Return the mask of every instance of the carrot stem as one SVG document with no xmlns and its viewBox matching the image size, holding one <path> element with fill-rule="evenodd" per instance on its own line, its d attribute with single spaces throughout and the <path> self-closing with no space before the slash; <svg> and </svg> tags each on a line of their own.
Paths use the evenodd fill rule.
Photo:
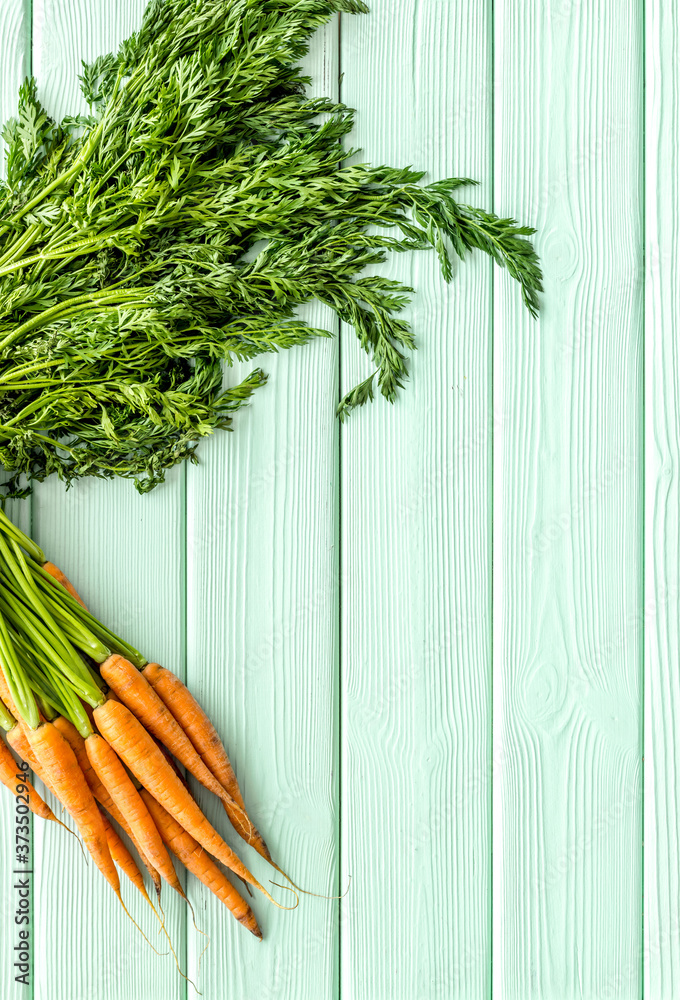
<svg viewBox="0 0 680 1000">
<path fill-rule="evenodd" d="M 0 725 L 5 731 L 9 731 L 17 722 L 9 712 L 4 703 L 0 699 Z"/>
<path fill-rule="evenodd" d="M 6 536 L 11 537 L 28 553 L 31 558 L 40 562 L 45 562 L 45 557 L 41 548 L 8 518 L 3 509 L 0 506 L 0 529 Z"/>
<path fill-rule="evenodd" d="M 38 710 L 24 671 L 20 664 L 10 637 L 4 615 L 0 612 L 0 666 L 13 701 L 20 715 L 27 723 L 35 728 L 39 722 Z"/>
<path fill-rule="evenodd" d="M 119 653 L 125 656 L 130 660 L 140 669 L 148 662 L 141 653 L 104 625 L 86 608 L 81 605 L 64 587 L 54 587 L 54 578 L 39 565 L 33 562 L 30 566 L 34 576 L 43 593 L 50 607 L 60 606 L 68 610 L 74 618 L 82 622 L 104 645 L 108 646 L 110 651 Z"/>
</svg>

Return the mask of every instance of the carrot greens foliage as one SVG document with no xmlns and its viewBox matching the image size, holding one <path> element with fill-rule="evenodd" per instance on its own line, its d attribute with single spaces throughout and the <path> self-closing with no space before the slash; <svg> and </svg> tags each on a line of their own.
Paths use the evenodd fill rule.
<svg viewBox="0 0 680 1000">
<path fill-rule="evenodd" d="M 19 496 L 21 475 L 37 481 L 54 472 L 67 482 L 86 475 L 131 477 L 142 492 L 162 481 L 166 469 L 194 454 L 199 439 L 231 424 L 233 414 L 267 378 L 258 366 L 241 383 L 223 388 L 223 364 L 251 360 L 331 333 L 306 325 L 295 310 L 312 298 L 327 304 L 351 327 L 376 367 L 373 375 L 339 401 L 340 418 L 379 392 L 391 402 L 406 379 L 413 334 L 400 312 L 412 290 L 387 277 L 363 274 L 367 265 L 383 263 L 387 252 L 435 248 L 445 279 L 452 278 L 452 256 L 482 249 L 518 281 L 526 307 L 535 314 L 542 279 L 528 228 L 456 201 L 457 189 L 472 182 L 456 178 L 423 185 L 420 170 L 355 163 L 344 141 L 352 128 L 353 112 L 342 104 L 305 96 L 306 79 L 298 66 L 313 32 L 336 13 L 363 13 L 360 0 L 150 0 L 141 29 L 112 53 L 83 68 L 82 85 L 91 114 L 55 122 L 41 106 L 32 80 L 22 86 L 17 117 L 6 124 L 7 178 L 0 188 L 0 462 L 13 473 L 7 492 Z"/>
</svg>

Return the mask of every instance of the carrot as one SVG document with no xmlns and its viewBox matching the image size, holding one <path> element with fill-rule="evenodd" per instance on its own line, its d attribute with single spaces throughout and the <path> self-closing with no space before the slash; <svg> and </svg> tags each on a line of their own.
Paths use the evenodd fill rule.
<svg viewBox="0 0 680 1000">
<path fill-rule="evenodd" d="M 232 884 L 206 853 L 199 843 L 162 807 L 146 789 L 142 789 L 141 794 L 167 846 L 194 876 L 219 899 L 224 903 L 237 920 L 259 939 L 262 940 L 262 934 L 251 909 Z"/>
<path fill-rule="evenodd" d="M 14 717 L 17 719 L 21 718 L 20 714 L 13 699 L 2 669 L 0 669 L 0 698 L 5 704 Z"/>
<path fill-rule="evenodd" d="M 201 784 L 221 799 L 233 825 L 245 840 L 255 846 L 262 839 L 249 820 L 244 810 L 223 787 L 211 772 L 178 722 L 147 680 L 133 664 L 118 654 L 113 654 L 100 666 L 100 674 L 114 693 L 158 740 L 166 747 Z"/>
<path fill-rule="evenodd" d="M 152 905 L 146 890 L 143 877 L 129 851 L 107 817 L 101 813 L 110 853 L 115 863 L 126 875 L 148 902 Z"/>
<path fill-rule="evenodd" d="M 0 739 L 0 780 L 15 796 L 19 794 L 17 790 L 17 784 L 23 785 L 26 790 L 21 792 L 28 797 L 28 806 L 33 813 L 46 820 L 56 820 L 54 813 L 41 797 L 27 778 L 17 774 L 17 764 L 5 742 Z"/>
<path fill-rule="evenodd" d="M 203 847 L 244 880 L 265 894 L 271 901 L 280 906 L 250 872 L 209 823 L 194 800 L 177 777 L 152 738 L 122 702 L 108 701 L 97 707 L 93 714 L 100 732 L 136 777 L 156 799 Z"/>
<path fill-rule="evenodd" d="M 121 901 L 119 878 L 110 854 L 101 815 L 71 747 L 54 725 L 47 721 L 34 730 L 26 728 L 26 737 L 36 759 L 44 769 L 48 780 L 60 800 L 71 814 L 94 861 Z"/>
<path fill-rule="evenodd" d="M 95 799 L 103 806 L 124 831 L 132 841 L 153 882 L 157 898 L 160 900 L 161 886 L 161 879 L 159 873 L 153 866 L 141 848 L 127 822 L 93 768 L 88 757 L 84 739 L 70 721 L 62 717 L 57 717 L 53 722 L 72 747 L 82 771 Z"/>
<path fill-rule="evenodd" d="M 11 730 L 6 733 L 6 740 L 18 756 L 29 764 L 31 769 L 53 794 L 55 794 L 47 778 L 45 770 L 40 764 L 36 758 L 26 736 L 26 728 L 22 723 L 18 723 Z"/>
<path fill-rule="evenodd" d="M 118 757 L 107 741 L 97 734 L 93 734 L 85 740 L 86 751 L 90 762 L 96 773 L 120 811 L 124 815 L 144 853 L 163 878 L 184 898 L 186 897 L 175 871 L 166 848 L 149 812 Z"/>
<path fill-rule="evenodd" d="M 247 825 L 223 803 L 229 817 L 237 832 L 267 860 L 271 862 L 271 855 L 263 838 L 248 818 L 244 802 L 235 774 L 219 736 L 207 715 L 183 683 L 170 671 L 155 663 L 149 663 L 141 672 L 172 714 L 216 779 L 243 811 L 247 821 Z"/>
<path fill-rule="evenodd" d="M 63 586 L 80 605 L 87 610 L 85 604 L 65 574 L 54 564 L 48 561 L 41 566 L 53 579 Z"/>
</svg>

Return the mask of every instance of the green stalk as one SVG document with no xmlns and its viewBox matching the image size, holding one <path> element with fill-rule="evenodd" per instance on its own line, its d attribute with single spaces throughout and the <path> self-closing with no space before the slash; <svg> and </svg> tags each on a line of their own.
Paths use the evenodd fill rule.
<svg viewBox="0 0 680 1000">
<path fill-rule="evenodd" d="M 70 453 L 74 450 L 64 443 L 48 437 L 48 436 L 33 432 L 34 437 L 52 446 L 57 449 L 64 450 Z M 10 435 L 21 435 L 22 432 L 12 427 L 0 424 L 0 432 L 5 431 Z"/>
<path fill-rule="evenodd" d="M 72 699 L 69 694 L 71 690 L 50 661 L 40 650 L 28 643 L 25 636 L 10 629 L 12 638 L 22 659 L 29 681 L 34 692 L 55 709 L 56 713 L 64 715 L 69 711 L 67 703 L 70 707 Z M 96 678 L 97 687 L 101 685 L 100 679 Z M 79 702 L 74 692 L 73 697 Z"/>
<path fill-rule="evenodd" d="M 5 541 L 0 534 L 0 554 L 5 560 L 4 574 L 17 597 L 21 599 L 27 609 L 31 611 L 39 622 L 45 626 L 56 652 L 60 653 L 63 659 L 71 665 L 84 681 L 86 677 L 82 661 L 60 629 L 44 602 L 40 600 L 40 596 L 29 568 L 18 549 L 14 553 L 19 558 L 13 558 Z"/>
<path fill-rule="evenodd" d="M 129 308 L 144 308 L 150 303 L 139 302 L 140 297 L 148 294 L 148 289 L 130 290 L 123 289 L 112 292 L 107 288 L 99 292 L 67 299 L 58 303 L 39 314 L 32 317 L 7 335 L 0 343 L 0 350 L 4 350 L 27 333 L 45 324 L 61 319 L 73 317 L 79 313 L 91 310 L 94 304 L 101 306 L 125 304 Z M 53 259 L 49 257 L 41 257 L 39 254 L 37 258 L 21 261 L 12 269 L 42 260 Z M 0 268 L 0 277 L 8 273 L 6 269 Z M 125 302 L 126 295 L 132 295 L 131 301 Z"/>
<path fill-rule="evenodd" d="M 34 363 L 28 363 L 22 367 L 18 366 L 10 370 L 11 378 L 21 382 L 22 387 L 24 384 L 23 379 L 25 375 L 35 371 L 41 371 L 45 368 L 62 364 L 61 359 L 43 359 Z M 4 383 L 8 381 L 8 376 L 0 376 L 0 384 Z M 14 386 L 10 387 L 14 390 Z"/>
<path fill-rule="evenodd" d="M 85 740 L 92 732 L 92 728 L 87 714 L 80 700 L 75 693 L 62 678 L 54 674 L 53 683 L 61 695 L 63 706 L 62 715 L 71 721 L 81 735 Z M 99 700 L 92 707 L 96 707 L 104 702 L 104 697 L 100 694 Z"/>
<path fill-rule="evenodd" d="M 103 663 L 111 654 L 111 650 L 104 645 L 93 633 L 88 630 L 72 615 L 56 603 L 50 603 L 50 609 L 57 624 L 62 631 L 66 639 L 74 646 L 97 663 Z"/>
<path fill-rule="evenodd" d="M 41 566 L 32 561 L 30 567 L 50 606 L 54 609 L 55 605 L 61 605 L 73 613 L 74 617 L 83 622 L 112 652 L 116 652 L 130 660 L 138 669 L 142 669 L 149 661 L 136 649 L 126 642 L 100 622 L 69 593 L 66 589 L 62 587 Z"/>
<path fill-rule="evenodd" d="M 7 625 L 4 615 L 0 613 L 0 664 L 6 682 L 13 700 L 22 719 L 34 730 L 39 724 L 39 716 L 36 704 L 24 671 L 19 662 L 16 652 L 9 636 Z"/>
<path fill-rule="evenodd" d="M 45 556 L 41 548 L 12 522 L 6 515 L 0 506 L 0 530 L 15 541 L 27 552 L 32 559 L 41 563 L 45 563 Z"/>
<path fill-rule="evenodd" d="M 39 620 L 27 609 L 21 609 L 15 604 L 8 603 L 5 594 L 0 591 L 0 611 L 7 616 L 17 630 L 24 633 L 30 642 L 40 648 L 47 658 L 61 673 L 79 695 L 94 707 L 100 703 L 101 697 L 98 688 L 93 684 L 84 662 L 78 656 L 79 668 L 77 672 L 71 663 L 58 655 L 54 648 L 52 637 L 43 628 Z"/>
<path fill-rule="evenodd" d="M 33 689 L 37 704 L 40 714 L 46 721 L 51 722 L 60 714 L 50 703 L 46 701 Z"/>
<path fill-rule="evenodd" d="M 29 667 L 29 661 L 24 659 L 23 664 L 32 690 L 37 702 L 39 703 L 40 713 L 46 717 L 48 716 L 43 706 L 48 705 L 54 710 L 55 714 L 62 714 L 63 707 L 60 701 L 55 694 L 49 691 L 42 676 L 33 668 Z"/>
<path fill-rule="evenodd" d="M 27 247 L 33 244 L 38 237 L 38 233 L 43 227 L 39 224 L 35 224 L 27 229 L 23 235 L 11 245 L 8 251 L 0 257 L 0 267 L 9 261 L 13 259 L 16 255 L 24 252 Z"/>
<path fill-rule="evenodd" d="M 75 179 L 78 174 L 94 151 L 103 133 L 106 117 L 104 117 L 93 131 L 87 142 L 74 162 L 64 171 L 42 189 L 37 195 L 11 216 L 9 222 L 4 228 L 10 228 L 10 224 L 17 222 L 48 197 L 51 193 L 59 188 L 62 184 L 66 184 Z"/>
<path fill-rule="evenodd" d="M 16 725 L 16 721 L 9 712 L 4 703 L 0 699 L 0 725 L 7 733 Z"/>
</svg>

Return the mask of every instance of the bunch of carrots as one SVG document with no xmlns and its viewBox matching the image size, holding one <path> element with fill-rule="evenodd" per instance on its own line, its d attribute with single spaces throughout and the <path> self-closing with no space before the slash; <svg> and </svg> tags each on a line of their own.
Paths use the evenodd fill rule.
<svg viewBox="0 0 680 1000">
<path fill-rule="evenodd" d="M 262 935 L 250 906 L 214 861 L 213 857 L 243 881 L 276 902 L 207 820 L 187 787 L 177 763 L 219 798 L 236 832 L 281 874 L 258 830 L 249 819 L 233 768 L 213 724 L 181 680 L 167 669 L 145 660 L 140 653 L 100 623 L 89 611 L 62 572 L 45 558 L 42 550 L 0 511 L 0 720 L 7 742 L 0 741 L 0 780 L 16 795 L 16 765 L 9 748 L 24 760 L 71 815 L 87 849 L 123 906 L 117 865 L 154 909 L 140 868 L 109 820 L 113 819 L 129 837 L 154 884 L 159 904 L 162 879 L 186 899 L 173 862 L 173 855 L 227 906 L 236 919 L 261 940 Z M 27 784 L 30 810 L 44 819 L 60 822 L 32 785 Z"/>
</svg>

